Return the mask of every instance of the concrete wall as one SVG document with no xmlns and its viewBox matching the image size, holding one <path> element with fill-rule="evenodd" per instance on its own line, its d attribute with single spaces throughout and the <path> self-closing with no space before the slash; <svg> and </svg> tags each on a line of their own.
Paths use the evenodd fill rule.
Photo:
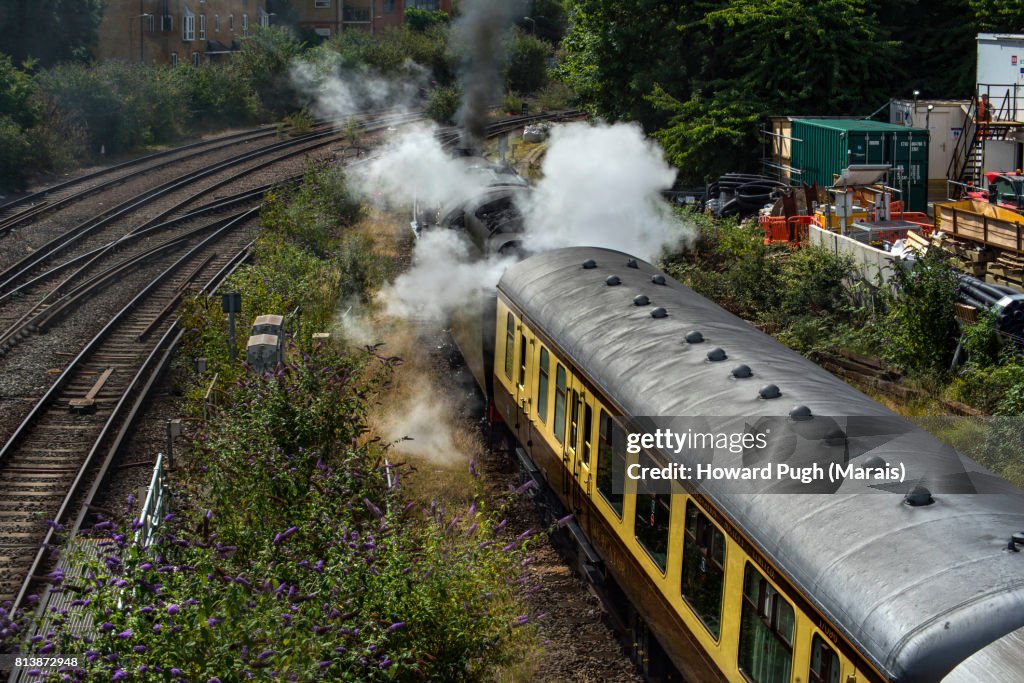
<svg viewBox="0 0 1024 683">
<path fill-rule="evenodd" d="M 811 224 L 809 228 L 808 240 L 811 244 L 824 247 L 835 253 L 848 255 L 854 260 L 855 266 L 862 278 L 872 285 L 879 281 L 879 276 L 884 284 L 894 275 L 895 259 L 889 253 L 859 242 L 851 238 L 827 231 Z"/>
</svg>

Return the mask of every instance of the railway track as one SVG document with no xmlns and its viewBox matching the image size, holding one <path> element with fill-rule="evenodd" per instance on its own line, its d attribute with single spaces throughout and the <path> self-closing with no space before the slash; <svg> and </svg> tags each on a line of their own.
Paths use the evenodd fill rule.
<svg viewBox="0 0 1024 683">
<path fill-rule="evenodd" d="M 50 519 L 56 524 L 64 524 L 78 494 L 89 479 L 98 438 L 106 431 L 117 427 L 122 416 L 118 410 L 142 361 L 173 322 L 166 314 L 194 281 L 210 280 L 241 253 L 251 241 L 251 234 L 235 229 L 257 217 L 259 209 L 251 209 L 236 216 L 196 244 L 159 275 L 115 315 L 64 370 L 0 450 L 0 602 L 13 599 L 17 605 L 23 601 L 30 584 L 24 577 L 38 575 L 34 568 L 44 561 L 45 551 L 39 544 L 41 520 Z M 26 560 L 32 560 L 32 568 L 26 571 Z"/>
<path fill-rule="evenodd" d="M 340 134 L 332 129 L 285 141 L 236 156 L 197 172 L 187 173 L 133 197 L 82 222 L 45 243 L 0 271 L 0 294 L 7 292 L 18 282 L 45 269 L 48 262 L 87 238 L 98 235 L 100 238 L 122 221 L 151 206 L 155 200 L 172 196 L 176 193 L 187 193 L 181 200 L 149 217 L 131 230 L 142 230 L 156 224 L 176 212 L 182 210 L 197 199 L 238 180 L 242 177 L 294 157 L 334 143 L 340 138 Z M 416 119 L 418 115 L 413 114 L 382 118 L 364 126 L 364 130 L 377 130 L 398 123 L 406 123 Z M 197 188 L 194 183 L 227 171 L 227 176 L 205 187 Z M 254 165 L 235 171 L 236 167 L 257 160 Z M 259 159 L 275 152 L 284 152 L 269 159 Z"/>
<path fill-rule="evenodd" d="M 136 158 L 67 180 L 12 200 L 0 205 L 0 235 L 22 226 L 52 212 L 111 188 L 190 159 L 194 159 L 226 148 L 278 137 L 286 128 L 264 126 L 171 148 Z M 338 122 L 324 119 L 315 122 L 310 133 L 294 136 L 296 140 L 325 132 Z M 355 117 L 362 124 L 387 114 L 386 112 L 366 112 Z"/>
</svg>

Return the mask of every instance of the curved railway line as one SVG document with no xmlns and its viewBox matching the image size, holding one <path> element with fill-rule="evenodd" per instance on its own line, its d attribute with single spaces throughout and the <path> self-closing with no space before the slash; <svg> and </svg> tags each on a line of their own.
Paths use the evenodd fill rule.
<svg viewBox="0 0 1024 683">
<path fill-rule="evenodd" d="M 68 527 L 72 536 L 86 518 L 91 501 L 103 485 L 109 465 L 156 378 L 168 362 L 179 337 L 173 311 L 182 294 L 202 282 L 201 291 L 212 292 L 234 266 L 244 259 L 254 234 L 245 228 L 257 217 L 262 196 L 272 186 L 266 185 L 227 196 L 186 213 L 184 208 L 195 199 L 196 193 L 123 235 L 110 237 L 91 224 L 54 241 L 48 250 L 9 267 L 0 280 L 0 364 L 14 342 L 55 323 L 66 312 L 115 283 L 128 271 L 155 268 L 177 257 L 133 297 L 74 357 L 0 448 L 0 602 L 12 599 L 17 610 L 32 590 L 43 582 L 54 561 L 55 528 Z M 496 136 L 552 116 L 530 116 L 498 121 L 489 128 L 488 136 Z M 458 133 L 450 129 L 439 132 L 439 138 L 446 146 L 458 142 Z M 385 127 L 408 121 L 393 118 L 363 125 Z M 281 180 L 286 183 L 301 180 L 301 173 Z M 149 196 L 130 205 L 137 208 L 153 198 Z M 306 145 L 299 151 L 289 150 L 289 156 L 310 150 Z M 150 245 L 152 237 L 164 238 Z"/>
</svg>

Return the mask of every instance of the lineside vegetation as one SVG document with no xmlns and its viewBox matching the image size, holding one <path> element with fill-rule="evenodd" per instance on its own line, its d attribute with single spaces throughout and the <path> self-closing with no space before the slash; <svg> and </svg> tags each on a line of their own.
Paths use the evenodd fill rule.
<svg viewBox="0 0 1024 683">
<path fill-rule="evenodd" d="M 302 305 L 302 317 L 289 320 L 285 364 L 261 377 L 227 359 L 224 315 L 204 297 L 190 300 L 181 319 L 187 333 L 181 358 L 208 357 L 211 369 L 203 378 L 183 369 L 186 410 L 198 426 L 173 477 L 173 512 L 161 520 L 155 544 L 141 549 L 133 540 L 140 523 L 137 499 L 115 514 L 104 515 L 87 533 L 92 549 L 75 558 L 86 566 L 82 577 L 50 576 L 57 588 L 74 594 L 74 603 L 32 647 L 34 652 L 84 652 L 86 663 L 70 680 L 263 681 L 472 681 L 492 679 L 496 669 L 518 660 L 533 641 L 533 626 L 518 602 L 532 535 L 509 537 L 503 520 L 482 501 L 454 511 L 405 493 L 399 467 L 388 467 L 389 446 L 368 432 L 367 414 L 388 386 L 400 360 L 336 341 L 312 344 L 311 332 L 328 329 L 345 294 L 365 297 L 379 285 L 389 268 L 354 231 L 364 212 L 337 168 L 313 167 L 300 188 L 268 196 L 255 262 L 236 273 L 226 287 L 240 291 L 246 307 L 241 320 Z M 202 420 L 204 391 L 213 373 L 219 373 L 217 400 L 209 420 Z M 0 636 L 0 651 L 20 648 L 22 636 L 13 628 Z M 69 625 L 90 623 L 83 635 Z"/>
</svg>

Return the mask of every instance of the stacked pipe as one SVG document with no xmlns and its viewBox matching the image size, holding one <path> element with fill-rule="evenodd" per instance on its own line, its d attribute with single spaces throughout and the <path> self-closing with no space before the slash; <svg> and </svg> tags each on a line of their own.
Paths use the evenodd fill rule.
<svg viewBox="0 0 1024 683">
<path fill-rule="evenodd" d="M 962 302 L 982 310 L 992 310 L 996 315 L 996 327 L 998 331 L 1008 335 L 1015 339 L 1024 339 L 1024 294 L 1010 288 L 985 282 L 967 275 L 959 275 L 959 297 Z"/>
<path fill-rule="evenodd" d="M 718 216 L 745 215 L 752 215 L 765 205 L 773 202 L 779 196 L 788 189 L 788 185 L 777 179 L 762 175 L 733 173 L 726 173 L 708 187 L 709 208 Z"/>
</svg>

